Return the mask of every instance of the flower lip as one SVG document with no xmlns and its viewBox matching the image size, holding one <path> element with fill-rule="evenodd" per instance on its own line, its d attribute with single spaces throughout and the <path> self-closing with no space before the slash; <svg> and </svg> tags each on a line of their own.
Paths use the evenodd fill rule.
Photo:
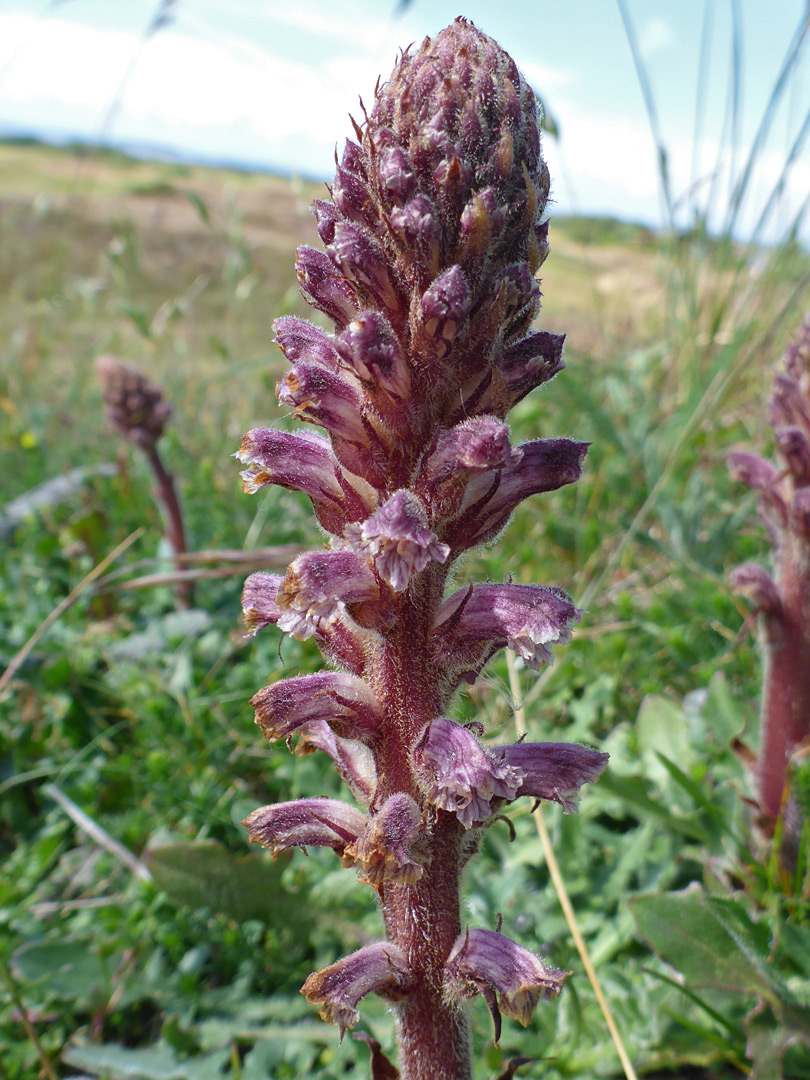
<svg viewBox="0 0 810 1080">
<path fill-rule="evenodd" d="M 433 626 L 439 654 L 446 664 L 465 664 L 469 667 L 482 666 L 497 649 L 507 645 L 520 655 L 527 665 L 537 670 L 541 663 L 553 662 L 550 645 L 567 643 L 571 638 L 570 623 L 579 620 L 582 614 L 564 591 L 553 587 L 507 584 L 473 585 L 450 596 L 439 609 Z"/>
<path fill-rule="evenodd" d="M 482 993 L 493 1016 L 497 1043 L 500 1033 L 500 1010 L 526 1027 L 539 1000 L 549 1000 L 558 995 L 569 972 L 549 967 L 530 951 L 497 932 L 479 928 L 468 930 L 457 939 L 445 965 L 445 988 L 450 998 L 469 997 Z"/>
<path fill-rule="evenodd" d="M 518 771 L 523 775 L 516 796 L 530 796 L 560 803 L 566 813 L 576 810 L 581 785 L 595 781 L 606 767 L 610 755 L 577 744 L 569 743 L 538 743 L 521 742 L 508 746 L 498 746 L 490 751 L 493 758 Z"/>
<path fill-rule="evenodd" d="M 428 528 L 426 512 L 420 500 L 407 489 L 396 491 L 366 522 L 349 524 L 343 533 L 354 548 L 373 562 L 380 577 L 388 583 L 396 593 L 406 590 L 415 575 L 423 570 L 432 562 L 442 563 L 446 560 L 450 550 L 446 544 L 440 543 L 434 533 Z"/>
<path fill-rule="evenodd" d="M 428 800 L 443 809 L 455 813 L 464 828 L 470 828 L 487 820 L 492 814 L 491 800 L 496 797 L 511 801 L 515 798 L 524 775 L 521 769 L 486 752 L 471 730 L 447 718 L 439 717 L 426 727 L 415 749 L 414 756 Z"/>
<path fill-rule="evenodd" d="M 404 953 L 397 946 L 387 942 L 379 942 L 364 947 L 324 969 L 309 976 L 300 990 L 310 1003 L 320 1007 L 319 1012 L 323 1019 L 339 1026 L 342 1038 L 347 1028 L 352 1028 L 359 1018 L 356 1005 L 368 993 L 375 992 L 390 1000 L 398 1000 L 406 993 L 409 980 L 409 969 Z"/>
</svg>

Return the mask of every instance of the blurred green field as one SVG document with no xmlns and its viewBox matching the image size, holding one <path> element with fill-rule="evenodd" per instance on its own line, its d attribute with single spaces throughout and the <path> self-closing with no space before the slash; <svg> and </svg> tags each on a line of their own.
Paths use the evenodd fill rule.
<svg viewBox="0 0 810 1080">
<path fill-rule="evenodd" d="M 193 610 L 177 612 L 171 587 L 125 589 L 127 580 L 172 566 L 144 462 L 107 427 L 92 365 L 99 354 L 119 355 L 163 387 L 175 410 L 162 449 L 179 487 L 193 551 L 319 542 L 307 499 L 277 488 L 253 497 L 241 494 L 234 454 L 244 430 L 288 422 L 273 397 L 285 360 L 272 343 L 272 320 L 281 314 L 313 315 L 298 293 L 292 262 L 296 244 L 318 242 L 308 206 L 321 186 L 277 177 L 130 160 L 120 153 L 0 143 L 0 490 L 0 671 L 6 667 L 45 618 L 112 549 L 143 528 L 103 582 L 83 593 L 39 640 L 0 697 L 0 1045 L 0 1078 L 77 1075 L 194 1080 L 366 1076 L 368 1049 L 319 1021 L 297 990 L 308 973 L 379 933 L 375 902 L 326 851 L 279 861 L 249 851 L 240 819 L 263 802 L 340 792 L 339 782 L 318 754 L 297 759 L 256 732 L 247 698 L 274 678 L 319 667 L 315 647 L 268 632 L 246 643 L 239 624 L 241 575 L 199 581 Z M 497 545 L 468 559 L 457 576 L 561 585 L 589 610 L 572 642 L 542 678 L 519 672 L 531 737 L 579 741 L 610 750 L 612 765 L 573 817 L 545 811 L 560 864 L 595 964 L 638 1073 L 725 1079 L 748 1071 L 745 1018 L 757 999 L 749 979 L 738 992 L 679 977 L 652 952 L 630 913 L 632 897 L 700 884 L 723 903 L 738 905 L 799 1003 L 790 1014 L 779 991 L 764 993 L 763 1038 L 775 1042 L 807 1022 L 810 945 L 807 886 L 786 887 L 750 832 L 746 803 L 751 781 L 731 744 L 756 746 L 759 663 L 742 604 L 724 585 L 727 570 L 768 551 L 750 496 L 728 480 L 723 459 L 732 445 L 766 449 L 764 403 L 781 351 L 809 305 L 810 257 L 793 242 L 763 250 L 693 232 L 670 237 L 608 219 L 553 220 L 540 326 L 568 334 L 567 370 L 513 411 L 513 441 L 562 434 L 594 442 L 579 484 L 524 504 Z M 465 884 L 465 909 L 472 925 L 495 925 L 574 974 L 559 1002 L 541 1009 L 527 1032 L 509 1023 L 496 1049 L 484 1003 L 473 1008 L 478 1077 L 494 1077 L 514 1053 L 547 1059 L 524 1075 L 572 1078 L 621 1076 L 620 1066 L 555 897 L 527 805 L 513 812 L 517 841 L 493 826 Z M 514 703 L 504 660 L 498 660 L 457 704 L 458 716 L 483 719 L 493 740 L 510 736 Z M 140 860 L 141 874 L 77 824 L 65 797 Z M 394 1029 L 382 1003 L 370 1002 L 363 1020 L 386 1048 Z M 786 1077 L 810 1077 L 810 1056 L 795 1043 L 785 1060 Z M 59 498 L 30 499 L 39 484 L 70 473 L 73 483 Z"/>
</svg>

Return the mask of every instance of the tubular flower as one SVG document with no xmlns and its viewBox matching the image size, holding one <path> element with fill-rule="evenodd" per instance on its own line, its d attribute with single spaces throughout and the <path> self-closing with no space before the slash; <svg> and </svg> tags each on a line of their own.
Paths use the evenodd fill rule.
<svg viewBox="0 0 810 1080">
<path fill-rule="evenodd" d="M 495 760 L 520 772 L 522 777 L 516 792 L 518 796 L 530 796 L 559 803 L 567 814 L 577 809 L 580 788 L 583 784 L 594 782 L 605 769 L 609 755 L 579 745 L 566 743 L 535 743 L 521 742 L 513 745 L 496 747 L 491 752 Z"/>
<path fill-rule="evenodd" d="M 406 489 L 395 493 L 364 523 L 347 525 L 345 535 L 355 548 L 364 553 L 374 565 L 380 577 L 384 579 L 396 593 L 406 590 L 414 575 L 422 571 L 432 562 L 443 563 L 449 554 L 449 546 L 440 543 L 428 527 L 425 512 L 418 499 Z"/>
<path fill-rule="evenodd" d="M 342 1037 L 347 1028 L 352 1028 L 358 1020 L 357 1003 L 369 993 L 374 992 L 395 1001 L 406 993 L 408 982 L 408 966 L 404 955 L 399 948 L 389 943 L 376 943 L 358 950 L 334 964 L 309 976 L 301 990 L 311 1004 L 318 1006 L 322 1018 L 340 1027 Z"/>
<path fill-rule="evenodd" d="M 528 1025 L 535 1007 L 540 1000 L 549 1000 L 560 993 L 564 980 L 571 973 L 547 966 L 534 954 L 497 932 L 483 929 L 471 929 L 459 937 L 445 965 L 445 986 L 450 997 L 470 997 L 481 993 L 491 1011 L 495 1027 L 496 1043 L 500 1035 L 500 1011 L 515 1019 L 524 1026 Z"/>
<path fill-rule="evenodd" d="M 348 804 L 333 799 L 314 798 L 298 800 L 262 807 L 252 812 L 243 823 L 248 829 L 250 840 L 270 849 L 274 858 L 283 851 L 292 847 L 321 846 L 330 847 L 340 854 L 366 829 L 367 819 L 360 811 Z"/>
<path fill-rule="evenodd" d="M 472 731 L 446 718 L 438 718 L 429 725 L 416 747 L 415 759 L 423 774 L 426 797 L 433 804 L 456 814 L 460 822 L 466 827 L 481 823 L 491 816 L 490 801 L 496 796 L 508 800 L 514 800 L 524 774 L 504 761 L 494 760 L 481 746 Z"/>
<path fill-rule="evenodd" d="M 575 808 L 578 790 L 603 770 L 606 756 L 582 747 L 541 743 L 487 748 L 476 726 L 464 727 L 445 716 L 461 680 L 473 680 L 498 651 L 509 646 L 533 669 L 552 661 L 552 647 L 567 643 L 581 612 L 561 589 L 537 585 L 470 584 L 446 596 L 448 576 L 458 555 L 495 537 L 522 500 L 578 480 L 588 444 L 562 438 L 539 438 L 515 447 L 506 418 L 512 406 L 563 369 L 563 338 L 531 327 L 541 305 L 537 272 L 548 252 L 548 173 L 541 152 L 535 95 L 504 50 L 462 18 L 416 49 L 403 53 L 341 154 L 330 195 L 313 206 L 322 249 L 301 247 L 296 270 L 306 300 L 334 325 L 327 331 L 293 316 L 276 320 L 276 341 L 291 365 L 277 387 L 279 399 L 299 420 L 321 426 L 324 436 L 255 429 L 245 436 L 239 454 L 247 493 L 274 483 L 309 497 L 327 546 L 297 557 L 283 577 L 259 573 L 246 581 L 242 605 L 250 632 L 271 626 L 315 643 L 338 670 L 301 675 L 262 688 L 252 699 L 257 723 L 268 739 L 287 739 L 298 753 L 325 752 L 366 814 L 330 799 L 261 808 L 248 819 L 252 839 L 275 850 L 312 843 L 332 847 L 379 895 L 387 938 L 309 977 L 303 993 L 343 1030 L 355 1024 L 359 999 L 373 989 L 395 1003 L 402 1080 L 471 1080 L 467 1022 L 456 1001 L 478 991 L 524 1023 L 537 999 L 558 992 L 564 976 L 496 933 L 460 930 L 459 875 L 481 832 L 505 803 L 527 794 Z"/>
<path fill-rule="evenodd" d="M 380 721 L 379 704 L 367 684 L 354 676 L 338 672 L 322 672 L 283 680 L 257 692 L 250 702 L 255 711 L 255 721 L 270 741 L 288 737 L 303 724 L 316 720 L 325 720 L 339 734 L 373 738 Z"/>
</svg>

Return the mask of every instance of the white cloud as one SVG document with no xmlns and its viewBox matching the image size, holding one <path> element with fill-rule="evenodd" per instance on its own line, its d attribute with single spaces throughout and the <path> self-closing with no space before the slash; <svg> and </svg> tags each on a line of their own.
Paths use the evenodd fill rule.
<svg viewBox="0 0 810 1080">
<path fill-rule="evenodd" d="M 53 132 L 61 125 L 66 133 L 95 138 L 133 57 L 137 56 L 111 135 L 124 141 L 165 145 L 191 155 L 259 163 L 327 177 L 331 170 L 334 148 L 351 131 L 347 113 L 358 114 L 358 92 L 370 103 L 377 76 L 389 70 L 399 40 L 407 40 L 408 26 L 386 20 L 341 19 L 343 40 L 329 44 L 334 23 L 324 0 L 310 0 L 285 10 L 286 25 L 300 32 L 301 52 L 283 51 L 281 42 L 299 38 L 281 35 L 275 49 L 218 30 L 202 18 L 190 19 L 154 36 L 141 50 L 137 33 L 88 27 L 54 16 L 44 19 L 0 13 L 0 115 L 6 124 Z M 560 144 L 545 139 L 558 210 L 613 214 L 655 223 L 661 220 L 656 155 L 646 122 L 611 110 L 601 115 L 584 107 L 565 91 L 580 82 L 582 74 L 526 60 L 520 67 L 541 95 L 554 88 L 552 107 L 564 137 Z M 762 152 L 752 182 L 750 206 L 743 220 L 750 228 L 778 179 L 784 154 Z M 674 128 L 667 136 L 673 193 L 677 196 L 689 189 L 692 148 L 688 132 Z M 795 166 L 781 204 L 779 223 L 784 226 L 810 190 L 810 167 L 806 160 Z M 673 39 L 666 21 L 651 19 L 644 29 L 647 49 L 663 49 Z M 718 164 L 718 145 L 707 138 L 698 157 L 705 174 Z M 730 187 L 726 176 L 715 190 L 724 199 Z M 351 10 L 360 0 L 347 0 L 346 7 Z M 321 39 L 315 60 L 315 36 Z"/>
<path fill-rule="evenodd" d="M 644 59 L 648 61 L 668 50 L 676 43 L 676 34 L 671 22 L 657 15 L 646 19 L 639 32 L 638 39 L 639 48 Z"/>
</svg>

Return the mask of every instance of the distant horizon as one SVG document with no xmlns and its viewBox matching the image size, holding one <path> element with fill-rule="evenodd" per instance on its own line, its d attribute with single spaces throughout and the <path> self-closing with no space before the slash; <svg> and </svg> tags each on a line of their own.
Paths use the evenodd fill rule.
<svg viewBox="0 0 810 1080">
<path fill-rule="evenodd" d="M 128 143 L 112 140 L 103 141 L 90 139 L 81 134 L 34 132 L 0 125 L 0 145 L 40 146 L 68 152 L 88 148 L 92 150 L 116 153 L 137 162 L 219 169 L 248 174 L 292 178 L 315 184 L 328 184 L 332 177 L 305 173 L 266 161 L 231 160 L 211 155 L 186 153 L 159 143 Z M 657 236 L 666 235 L 667 227 L 657 222 L 610 212 L 589 212 L 571 209 L 555 210 L 552 205 L 548 216 L 553 220 L 565 219 L 601 222 L 612 222 L 646 231 Z M 800 237 L 797 241 L 802 249 L 810 254 L 810 243 Z M 768 249 L 773 244 L 760 240 L 755 246 Z M 718 236 L 708 232 L 709 239 L 719 240 Z M 687 229 L 676 229 L 676 235 L 682 235 Z M 743 244 L 749 241 L 736 241 Z"/>
<path fill-rule="evenodd" d="M 785 0 L 768 12 L 755 0 L 742 0 L 732 8 L 709 0 L 683 0 L 678 8 L 645 0 L 549 0 L 508 0 L 495 11 L 485 0 L 464 0 L 463 13 L 508 50 L 559 126 L 560 139 L 544 138 L 556 212 L 638 220 L 659 231 L 672 223 L 679 232 L 706 221 L 708 232 L 771 243 L 786 235 L 798 218 L 802 242 L 810 241 L 807 199 L 810 186 L 809 138 L 810 36 L 796 37 L 804 0 Z M 156 0 L 111 5 L 105 0 L 70 0 L 31 14 L 31 0 L 0 0 L 0 117 L 5 131 L 31 134 L 51 143 L 76 139 L 92 144 L 155 147 L 182 160 L 216 162 L 320 180 L 331 175 L 334 150 L 350 132 L 349 113 L 358 115 L 358 96 L 370 101 L 377 78 L 387 76 L 398 50 L 435 32 L 458 14 L 458 0 L 413 0 L 404 6 L 392 0 L 342 0 L 337 10 L 331 0 L 201 0 L 177 0 L 170 17 L 155 29 Z M 771 97 L 791 56 L 785 94 Z M 741 176 L 745 198 L 736 198 Z"/>
</svg>

